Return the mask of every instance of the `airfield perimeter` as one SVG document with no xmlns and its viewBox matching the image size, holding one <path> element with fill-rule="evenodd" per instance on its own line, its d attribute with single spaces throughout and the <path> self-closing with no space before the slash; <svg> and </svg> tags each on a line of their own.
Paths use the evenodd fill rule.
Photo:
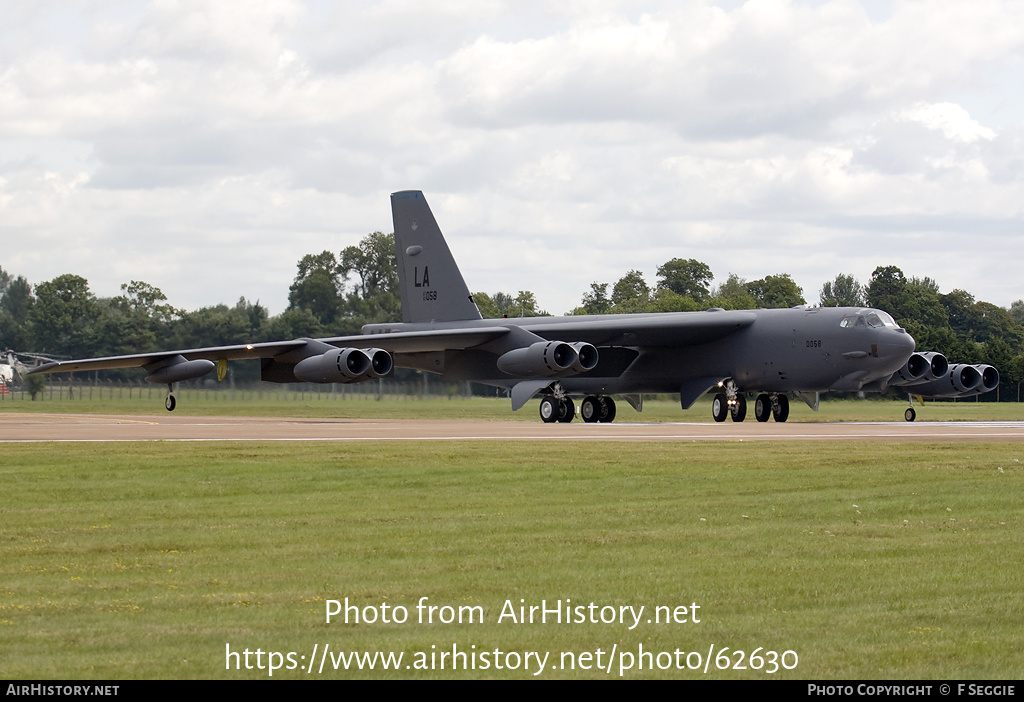
<svg viewBox="0 0 1024 702">
<path fill-rule="evenodd" d="M 838 440 L 985 441 L 1024 441 L 1024 421 L 949 422 L 864 422 L 710 423 L 673 423 L 553 424 L 456 419 L 451 420 L 219 417 L 7 413 L 0 415 L 0 442 L 66 441 L 73 442 L 134 441 L 457 441 L 480 440 L 639 441 L 674 442 L 711 441 L 828 441 Z"/>
</svg>

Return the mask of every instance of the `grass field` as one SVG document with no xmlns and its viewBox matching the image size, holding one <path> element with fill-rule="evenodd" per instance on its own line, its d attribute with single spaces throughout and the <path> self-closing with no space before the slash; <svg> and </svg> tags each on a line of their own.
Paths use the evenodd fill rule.
<svg viewBox="0 0 1024 702">
<path fill-rule="evenodd" d="M 1021 447 L 1017 443 L 911 444 L 859 441 L 836 443 L 620 444 L 503 443 L 342 445 L 336 444 L 7 444 L 0 467 L 4 488 L 0 524 L 0 663 L 6 678 L 267 678 L 274 659 L 276 678 L 533 677 L 539 662 L 526 653 L 549 654 L 541 677 L 615 678 L 642 646 L 656 670 L 623 670 L 622 677 L 723 678 L 1020 678 L 1024 673 L 1024 599 Z M 545 602 L 603 607 L 645 607 L 640 623 L 519 623 L 498 619 L 505 606 Z M 331 652 L 403 653 L 400 670 L 348 670 L 303 671 L 326 644 Z M 365 615 L 409 611 L 406 623 L 325 623 L 327 601 L 347 599 Z M 483 622 L 419 623 L 416 605 L 425 596 L 436 617 L 480 612 Z M 453 648 L 477 655 L 478 670 L 437 669 Z M 688 607 L 685 623 L 647 623 L 655 607 Z M 769 675 L 770 651 L 796 653 L 775 659 L 780 670 Z M 712 651 L 708 672 L 687 669 Z"/>
<path fill-rule="evenodd" d="M 375 394 L 274 390 L 216 390 L 186 389 L 178 391 L 176 415 L 195 416 L 266 416 L 321 417 L 488 419 L 498 421 L 538 421 L 538 398 L 532 401 L 519 411 L 513 412 L 508 398 L 418 396 L 414 395 L 385 395 L 379 401 Z M 110 414 L 162 414 L 165 389 L 148 386 L 139 390 L 76 388 L 73 400 L 60 392 L 49 393 L 37 402 L 17 396 L 0 396 L 0 412 L 95 413 Z M 906 399 L 878 400 L 844 399 L 822 401 L 817 413 L 798 400 L 791 401 L 791 421 L 806 422 L 865 421 L 903 421 Z M 1024 403 L 997 403 L 970 401 L 917 403 L 918 421 L 969 421 L 1024 420 Z M 710 398 L 706 397 L 684 412 L 677 399 L 646 397 L 641 414 L 619 399 L 616 422 L 711 422 Z M 752 409 L 748 404 L 748 421 L 754 421 Z"/>
</svg>

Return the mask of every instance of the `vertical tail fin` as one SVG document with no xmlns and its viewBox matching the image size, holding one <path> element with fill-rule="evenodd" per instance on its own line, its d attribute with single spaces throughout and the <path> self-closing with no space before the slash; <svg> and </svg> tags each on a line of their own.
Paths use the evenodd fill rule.
<svg viewBox="0 0 1024 702">
<path fill-rule="evenodd" d="M 403 319 L 406 323 L 443 322 L 481 319 L 481 315 L 471 297 L 467 286 L 421 191 L 404 191 L 391 194 L 395 241 Z"/>
</svg>

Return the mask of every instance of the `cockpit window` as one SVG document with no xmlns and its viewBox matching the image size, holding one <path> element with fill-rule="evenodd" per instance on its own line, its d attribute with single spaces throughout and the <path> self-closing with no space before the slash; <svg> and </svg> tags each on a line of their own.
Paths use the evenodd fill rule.
<svg viewBox="0 0 1024 702">
<path fill-rule="evenodd" d="M 879 310 L 867 309 L 861 311 L 855 315 L 844 317 L 840 322 L 840 327 L 846 328 L 851 327 L 890 328 L 899 328 L 899 326 L 888 313 Z"/>
</svg>

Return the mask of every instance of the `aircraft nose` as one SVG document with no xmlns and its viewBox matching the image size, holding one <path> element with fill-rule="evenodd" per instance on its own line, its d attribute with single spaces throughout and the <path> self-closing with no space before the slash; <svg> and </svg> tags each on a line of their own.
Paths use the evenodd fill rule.
<svg viewBox="0 0 1024 702">
<path fill-rule="evenodd" d="M 909 359 L 916 347 L 916 343 L 913 337 L 909 333 L 902 329 L 898 329 L 886 334 L 884 340 L 880 340 L 878 347 L 879 357 L 887 360 L 891 360 L 901 366 Z"/>
</svg>

